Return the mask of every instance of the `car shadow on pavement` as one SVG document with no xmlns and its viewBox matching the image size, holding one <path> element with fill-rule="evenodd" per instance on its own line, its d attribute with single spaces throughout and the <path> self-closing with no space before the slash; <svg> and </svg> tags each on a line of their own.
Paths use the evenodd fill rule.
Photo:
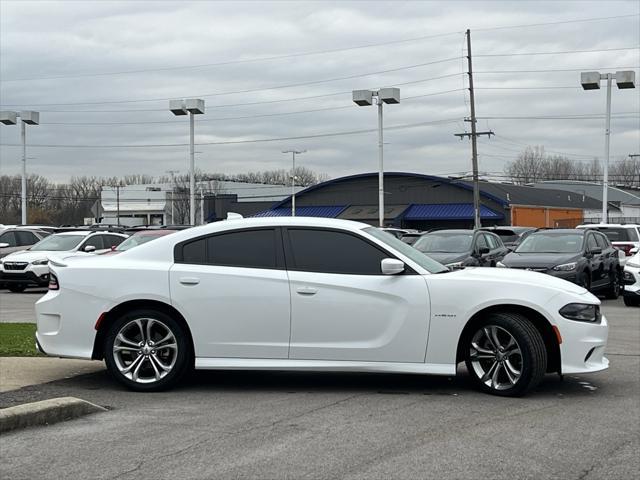
<svg viewBox="0 0 640 480">
<path fill-rule="evenodd" d="M 485 394 L 475 389 L 465 369 L 461 368 L 457 377 L 399 374 L 299 372 L 223 371 L 195 371 L 172 390 L 156 393 L 139 393 L 128 390 L 109 375 L 106 370 L 43 384 L 30 386 L 0 394 L 0 408 L 62 396 L 75 396 L 109 408 L 125 408 L 129 402 L 139 401 L 143 395 L 157 396 L 176 400 L 194 394 L 198 395 L 234 393 L 244 393 L 251 395 L 266 393 L 353 393 L 379 395 L 469 396 L 474 395 L 485 397 Z M 548 375 L 538 387 L 524 398 L 529 399 L 546 399 L 568 397 L 574 398 L 597 394 L 599 388 L 583 377 L 566 377 L 562 381 L 558 375 Z M 493 397 L 499 402 L 500 397 Z"/>
</svg>

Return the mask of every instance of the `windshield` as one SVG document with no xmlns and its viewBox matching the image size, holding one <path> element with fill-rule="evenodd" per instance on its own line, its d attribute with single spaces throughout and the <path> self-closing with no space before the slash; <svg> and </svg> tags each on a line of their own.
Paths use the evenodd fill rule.
<svg viewBox="0 0 640 480">
<path fill-rule="evenodd" d="M 369 227 L 362 230 L 381 241 L 410 259 L 431 273 L 440 273 L 449 272 L 449 269 L 436 261 L 430 258 L 406 243 L 398 239 L 393 235 L 373 227 Z"/>
<path fill-rule="evenodd" d="M 30 248 L 31 251 L 66 251 L 73 250 L 80 242 L 86 238 L 84 235 L 52 235 L 42 240 Z"/>
<path fill-rule="evenodd" d="M 133 235 L 121 243 L 115 250 L 118 251 L 125 251 L 134 247 L 148 242 L 155 239 L 159 238 L 164 235 Z"/>
<path fill-rule="evenodd" d="M 460 232 L 442 233 L 435 232 L 424 235 L 414 243 L 414 247 L 424 253 L 461 253 L 471 251 L 471 247 L 473 239 L 473 233 L 458 233 Z"/>
<path fill-rule="evenodd" d="M 531 235 L 524 240 L 522 242 L 515 251 L 518 253 L 577 253 L 582 250 L 583 239 L 583 235 L 577 234 L 570 234 L 537 233 Z"/>
</svg>

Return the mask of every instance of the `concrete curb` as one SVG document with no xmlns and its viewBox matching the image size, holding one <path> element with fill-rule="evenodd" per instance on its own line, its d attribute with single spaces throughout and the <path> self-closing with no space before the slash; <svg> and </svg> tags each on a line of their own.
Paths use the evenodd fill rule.
<svg viewBox="0 0 640 480">
<path fill-rule="evenodd" d="M 8 408 L 0 409 L 0 434 L 12 430 L 38 425 L 46 425 L 68 420 L 89 414 L 107 411 L 107 409 L 78 398 L 72 397 L 62 397 L 29 403 Z"/>
</svg>

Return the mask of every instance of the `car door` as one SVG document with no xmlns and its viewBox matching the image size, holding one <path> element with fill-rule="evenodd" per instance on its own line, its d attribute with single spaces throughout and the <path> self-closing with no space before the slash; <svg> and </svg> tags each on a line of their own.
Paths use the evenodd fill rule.
<svg viewBox="0 0 640 480">
<path fill-rule="evenodd" d="M 607 274 L 610 272 L 615 272 L 619 267 L 619 261 L 618 250 L 614 248 L 608 239 L 605 235 L 599 232 L 593 232 L 596 239 L 598 245 L 602 250 L 604 265 L 604 269 L 606 277 L 610 282 L 610 275 Z"/>
<path fill-rule="evenodd" d="M 594 232 L 588 232 L 586 244 L 587 252 L 586 254 L 590 259 L 592 275 L 592 286 L 597 287 L 602 285 L 608 283 L 608 272 L 605 272 L 605 259 L 604 257 L 605 253 L 598 244 Z"/>
<path fill-rule="evenodd" d="M 357 233 L 332 229 L 291 227 L 283 229 L 291 295 L 291 339 L 289 357 L 294 359 L 355 361 L 424 362 L 430 314 L 429 296 L 425 278 L 408 269 L 401 275 L 382 275 L 380 260 L 394 256 Z"/>
<path fill-rule="evenodd" d="M 481 248 L 485 248 L 490 249 L 486 239 L 484 233 L 478 231 L 475 236 L 474 243 L 474 247 L 472 255 L 476 258 L 479 263 L 479 266 L 485 267 L 491 265 L 490 255 L 490 251 L 487 253 L 481 254 L 480 251 Z"/>
<path fill-rule="evenodd" d="M 284 257 L 280 230 L 275 228 L 257 228 L 232 231 L 210 235 L 178 244 L 175 249 L 175 264 L 171 267 L 169 277 L 172 303 L 183 313 L 190 327 L 197 357 L 280 358 L 287 358 L 290 332 L 290 297 L 287 273 L 284 267 Z"/>
</svg>

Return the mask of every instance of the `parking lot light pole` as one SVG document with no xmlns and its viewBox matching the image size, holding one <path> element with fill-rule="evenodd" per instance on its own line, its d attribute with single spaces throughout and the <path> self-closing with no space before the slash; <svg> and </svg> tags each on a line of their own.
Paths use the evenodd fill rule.
<svg viewBox="0 0 640 480">
<path fill-rule="evenodd" d="M 0 123 L 7 125 L 14 125 L 17 123 L 17 119 L 20 118 L 21 122 L 22 161 L 21 195 L 21 224 L 27 224 L 27 182 L 26 163 L 27 159 L 26 148 L 26 125 L 39 125 L 39 112 L 33 111 L 23 111 L 19 112 L 9 111 L 0 112 Z"/>
<path fill-rule="evenodd" d="M 360 106 L 370 106 L 373 102 L 373 97 L 375 97 L 378 108 L 378 150 L 379 170 L 378 174 L 379 180 L 379 226 L 384 227 L 384 176 L 383 143 L 383 103 L 394 104 L 400 103 L 400 88 L 382 88 L 376 91 L 374 90 L 354 90 L 352 93 L 353 102 Z"/>
<path fill-rule="evenodd" d="M 296 166 L 295 165 L 296 154 L 301 154 L 306 153 L 306 150 L 298 150 L 292 149 L 294 150 L 286 150 L 281 153 L 292 153 L 292 159 L 291 182 L 291 216 L 295 218 L 295 179 L 296 181 L 295 170 Z"/>
<path fill-rule="evenodd" d="M 608 223 L 608 173 L 610 150 L 610 132 L 611 110 L 611 93 L 612 81 L 615 76 L 618 89 L 624 89 L 635 88 L 635 71 L 618 71 L 614 74 L 610 73 L 590 72 L 581 72 L 581 84 L 584 90 L 589 90 L 600 89 L 600 84 L 601 80 L 607 80 L 606 109 L 605 148 L 605 159 L 603 173 L 603 189 L 602 212 L 602 223 Z"/>
<path fill-rule="evenodd" d="M 190 151 L 190 162 L 189 166 L 190 184 L 190 224 L 195 226 L 195 161 L 194 138 L 194 115 L 199 114 L 204 114 L 205 108 L 205 104 L 203 99 L 180 99 L 180 100 L 170 100 L 170 111 L 177 116 L 189 115 L 190 119 Z"/>
</svg>

